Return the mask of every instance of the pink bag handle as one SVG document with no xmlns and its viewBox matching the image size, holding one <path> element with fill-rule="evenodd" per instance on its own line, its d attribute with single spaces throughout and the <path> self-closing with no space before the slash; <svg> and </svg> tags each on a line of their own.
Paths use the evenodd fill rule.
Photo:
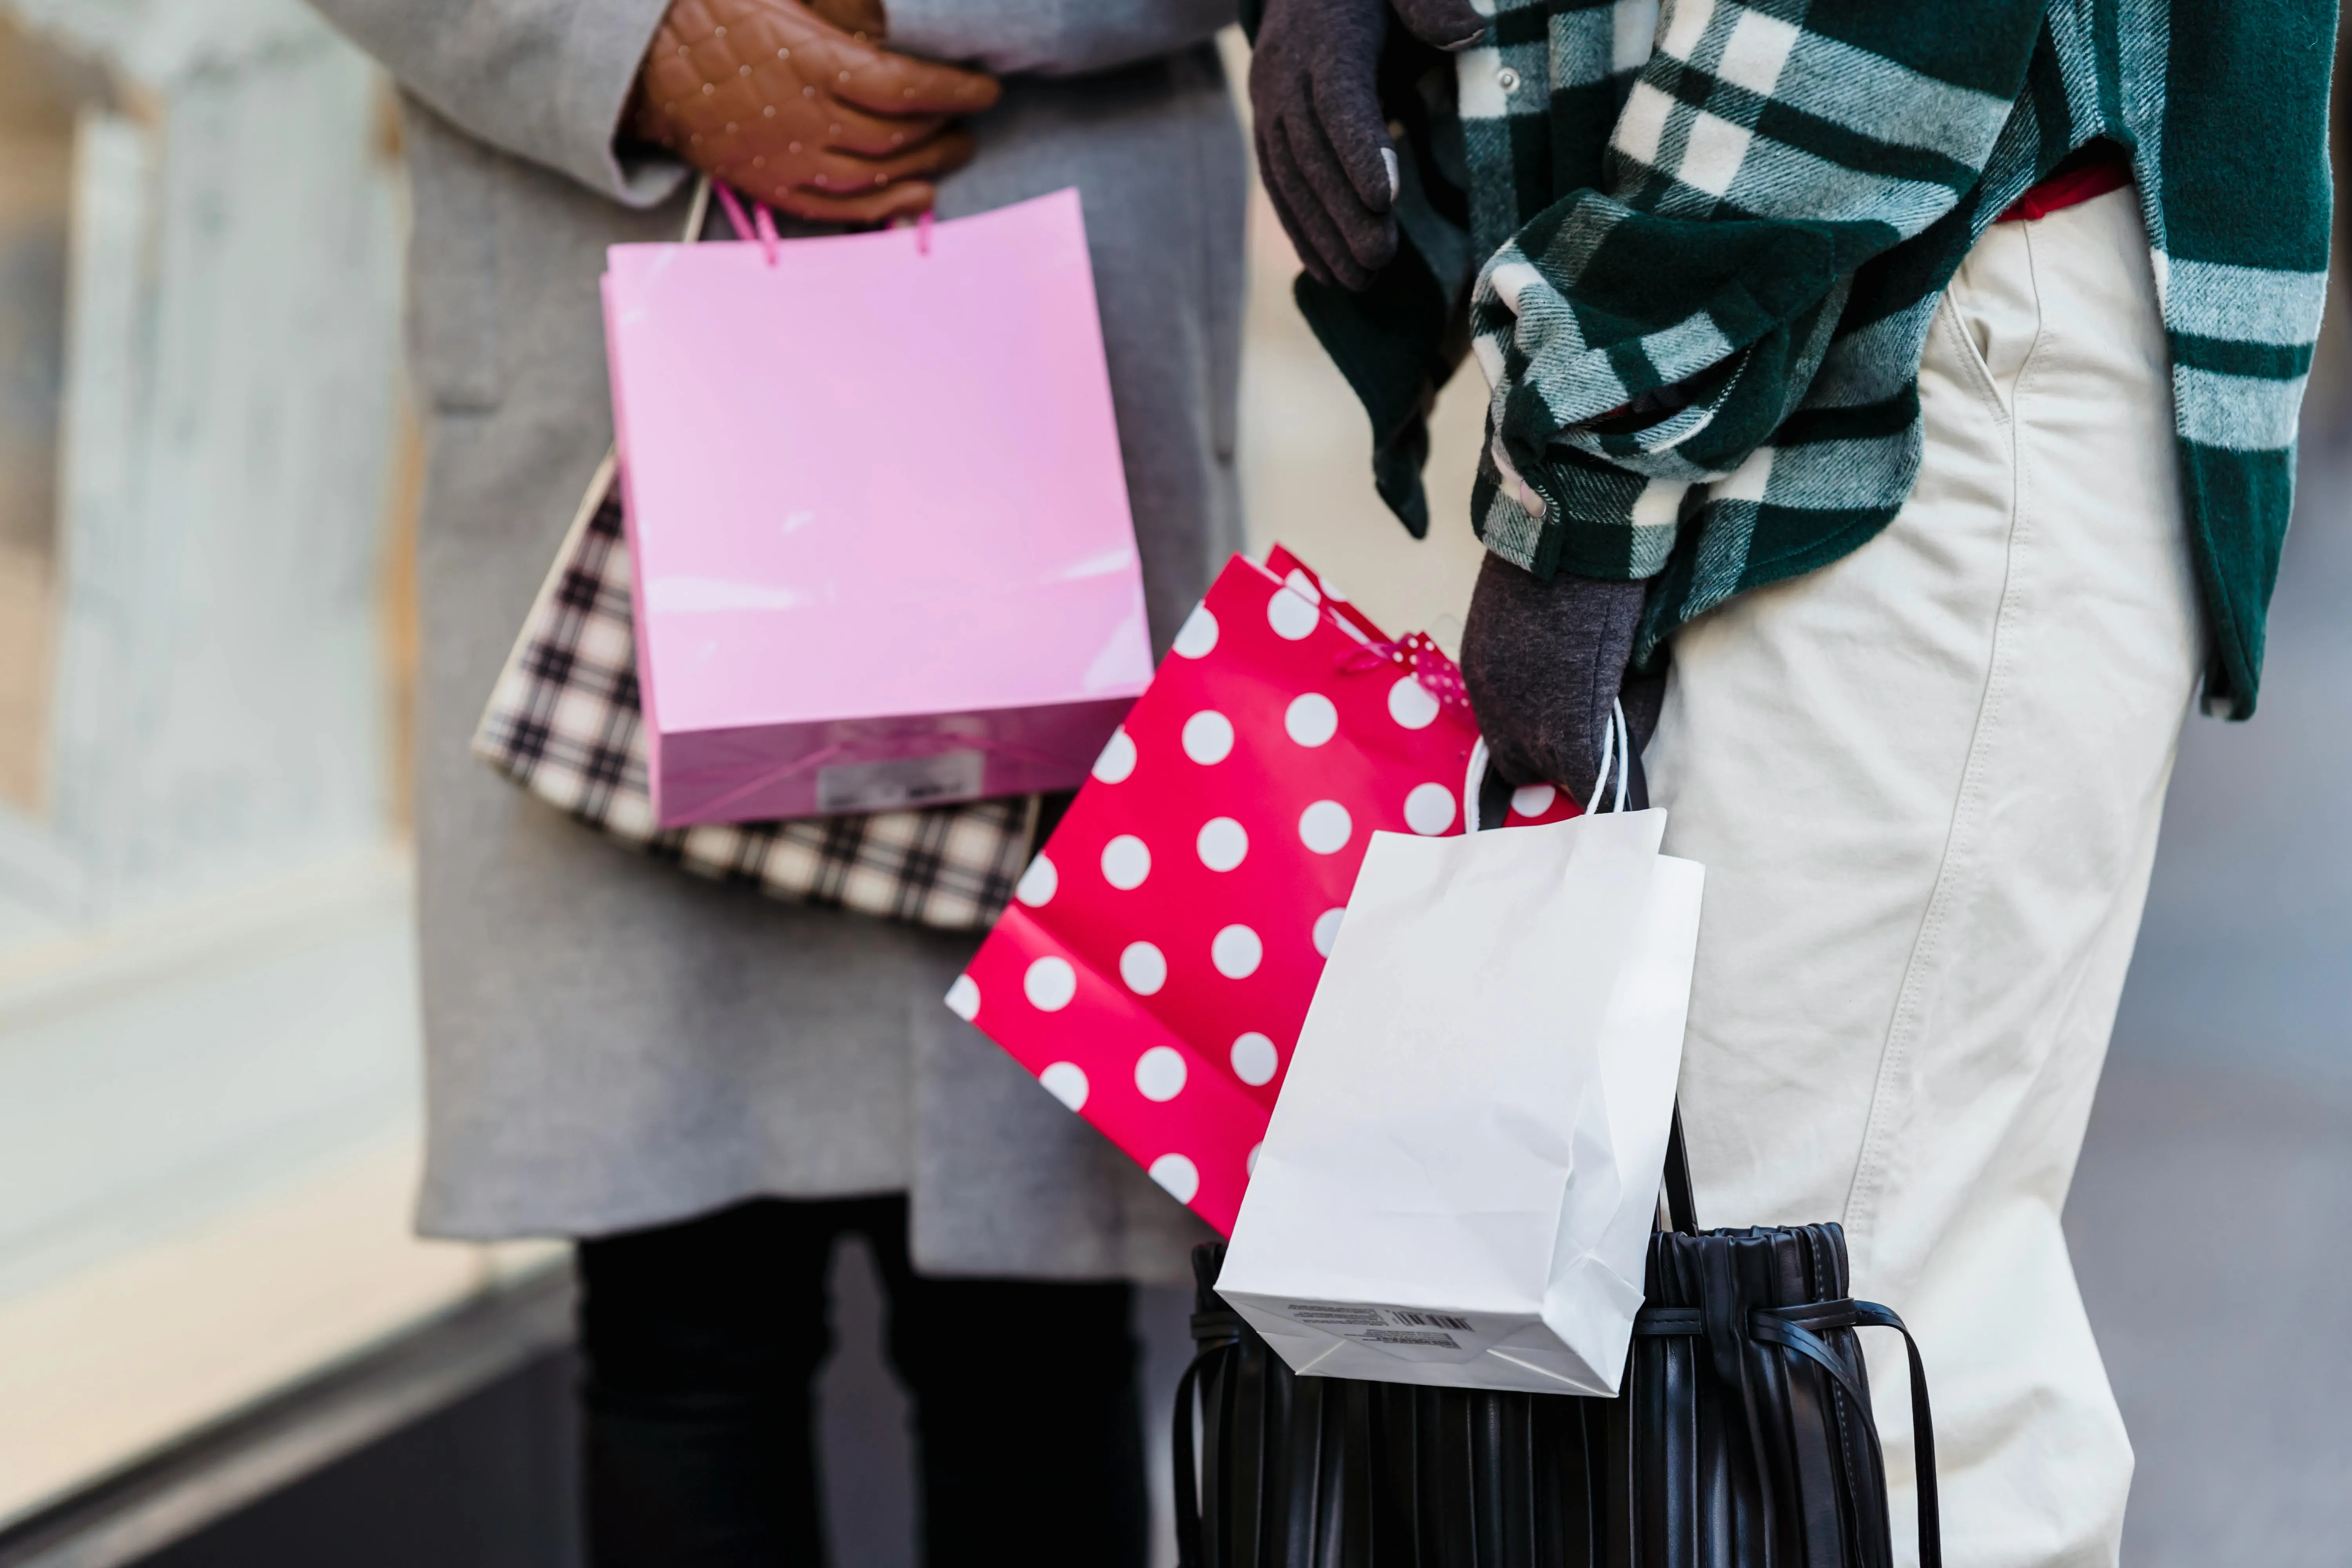
<svg viewBox="0 0 2352 1568">
<path fill-rule="evenodd" d="M 747 217 L 743 205 L 734 190 L 725 184 L 713 181 L 713 187 L 740 240 L 750 243 L 755 239 L 762 246 L 767 263 L 772 267 L 778 260 L 779 236 L 770 209 L 764 203 L 753 202 L 753 216 Z"/>
<path fill-rule="evenodd" d="M 748 216 L 737 193 L 724 183 L 710 181 L 711 189 L 715 191 L 739 239 L 748 243 L 755 239 L 762 246 L 767 263 L 772 267 L 777 263 L 780 237 L 770 207 L 755 200 Z M 933 212 L 926 208 L 915 221 L 917 247 L 919 254 L 930 254 Z"/>
</svg>

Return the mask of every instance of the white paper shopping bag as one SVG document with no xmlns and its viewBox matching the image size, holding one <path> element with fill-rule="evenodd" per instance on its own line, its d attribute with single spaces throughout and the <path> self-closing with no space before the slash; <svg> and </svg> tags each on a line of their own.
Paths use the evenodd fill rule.
<svg viewBox="0 0 2352 1568">
<path fill-rule="evenodd" d="M 1218 1289 L 1298 1373 L 1450 1386 L 1614 1396 L 1622 1373 L 1668 1137 L 1696 937 L 1704 872 L 1696 864 L 1658 855 L 1665 813 L 1649 809 L 1441 839 L 1381 833 L 1369 849 L 1293 1058 L 1230 1243 Z"/>
</svg>

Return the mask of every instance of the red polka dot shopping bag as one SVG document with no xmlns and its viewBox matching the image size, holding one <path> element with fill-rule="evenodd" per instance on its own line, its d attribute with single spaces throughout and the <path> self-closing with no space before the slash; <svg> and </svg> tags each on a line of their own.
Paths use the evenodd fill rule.
<svg viewBox="0 0 2352 1568">
<path fill-rule="evenodd" d="M 1120 728 L 947 1001 L 1222 1233 L 1230 1234 L 1276 1095 L 1371 836 L 1380 830 L 1436 837 L 1463 832 L 1465 778 L 1477 734 L 1454 665 L 1423 635 L 1394 642 L 1293 556 L 1276 548 L 1264 566 L 1237 556 L 1227 564 Z M 1540 785 L 1513 796 L 1511 822 L 1556 821 L 1575 815 L 1573 803 Z"/>
</svg>

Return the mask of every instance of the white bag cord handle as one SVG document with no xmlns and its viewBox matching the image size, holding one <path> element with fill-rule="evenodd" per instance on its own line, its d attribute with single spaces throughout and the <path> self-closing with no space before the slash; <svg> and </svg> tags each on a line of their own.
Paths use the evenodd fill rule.
<svg viewBox="0 0 2352 1568">
<path fill-rule="evenodd" d="M 1621 700 L 1613 700 L 1610 725 L 1604 734 L 1603 752 L 1596 777 L 1587 799 L 1597 805 L 1615 769 L 1615 789 L 1610 810 L 1622 813 L 1627 809 L 1633 750 Z M 1492 757 L 1483 735 L 1474 742 L 1467 765 L 1463 797 L 1466 832 L 1479 831 L 1479 801 Z"/>
<path fill-rule="evenodd" d="M 1602 757 L 1590 799 L 1598 804 L 1602 788 L 1610 781 L 1612 764 L 1615 769 L 1615 793 L 1611 809 L 1615 812 L 1626 811 L 1633 755 L 1630 734 L 1620 700 L 1612 699 L 1612 710 L 1610 727 L 1605 735 Z"/>
<path fill-rule="evenodd" d="M 1481 826 L 1479 799 L 1489 765 L 1490 754 L 1482 734 L 1475 741 L 1468 762 L 1463 797 L 1465 832 L 1477 832 Z"/>
</svg>

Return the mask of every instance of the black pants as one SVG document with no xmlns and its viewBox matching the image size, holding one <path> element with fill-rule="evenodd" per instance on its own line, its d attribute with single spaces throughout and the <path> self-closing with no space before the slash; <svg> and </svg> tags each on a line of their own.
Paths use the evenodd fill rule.
<svg viewBox="0 0 2352 1568">
<path fill-rule="evenodd" d="M 580 1244 L 588 1523 L 594 1568 L 803 1568 L 825 1562 L 814 1443 L 812 1378 L 830 1348 L 825 1276 L 835 1239 L 846 1230 L 868 1237 L 888 1297 L 887 1352 L 914 1405 L 926 1568 L 1018 1562 L 1031 1568 L 1140 1568 L 1147 1552 L 1137 1360 L 1128 1286 L 925 1279 L 909 1267 L 903 1198 L 833 1202 L 754 1201 L 685 1223 Z"/>
</svg>

